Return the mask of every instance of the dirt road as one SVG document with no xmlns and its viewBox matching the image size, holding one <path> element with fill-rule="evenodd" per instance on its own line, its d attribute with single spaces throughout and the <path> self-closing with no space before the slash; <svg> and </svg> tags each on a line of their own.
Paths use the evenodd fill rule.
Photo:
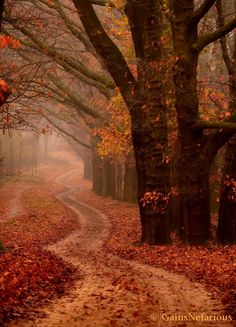
<svg viewBox="0 0 236 327">
<path fill-rule="evenodd" d="M 57 181 L 68 187 L 66 191 L 55 197 L 76 212 L 80 221 L 81 228 L 65 239 L 47 248 L 79 268 L 83 275 L 83 280 L 77 282 L 70 294 L 54 301 L 42 310 L 48 315 L 44 318 L 39 318 L 35 321 L 20 321 L 12 323 L 10 327 L 103 327 L 114 326 L 121 327 L 125 326 L 134 327 L 151 326 L 149 327 L 168 326 L 231 326 L 233 322 L 221 320 L 225 318 L 221 304 L 212 298 L 202 285 L 188 281 L 185 277 L 156 268 L 134 262 L 120 259 L 105 252 L 102 246 L 103 242 L 109 235 L 110 226 L 108 218 L 98 210 L 86 205 L 75 199 L 74 195 L 78 193 L 79 189 L 70 188 L 69 180 L 76 174 L 81 174 L 80 170 L 76 169 L 60 177 Z"/>
</svg>

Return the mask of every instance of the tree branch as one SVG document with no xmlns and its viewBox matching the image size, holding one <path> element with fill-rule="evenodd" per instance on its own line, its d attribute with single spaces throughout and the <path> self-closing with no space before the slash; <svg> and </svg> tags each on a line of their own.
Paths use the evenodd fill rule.
<svg viewBox="0 0 236 327">
<path fill-rule="evenodd" d="M 132 87 L 135 82 L 135 79 L 130 70 L 127 63 L 124 58 L 121 52 L 105 31 L 91 4 L 86 0 L 73 0 L 74 3 L 77 10 L 82 23 L 89 38 L 94 47 L 103 60 L 107 68 L 120 91 L 129 108 L 132 101 L 131 91 Z"/>
<path fill-rule="evenodd" d="M 204 0 L 204 1 L 200 6 L 199 8 L 195 10 L 193 15 L 190 20 L 189 25 L 190 26 L 196 26 L 199 22 L 210 9 L 216 1 L 217 0 Z"/>
<path fill-rule="evenodd" d="M 73 103 L 84 112 L 94 118 L 99 118 L 102 116 L 97 112 L 92 109 L 94 108 L 92 108 L 85 104 L 78 94 L 75 95 L 72 91 L 61 82 L 60 81 L 57 77 L 50 73 L 47 74 L 47 75 L 50 80 L 52 81 L 55 86 L 66 94 L 70 99 L 72 103 Z"/>
<path fill-rule="evenodd" d="M 232 75 L 233 73 L 233 67 L 229 54 L 226 41 L 226 37 L 224 35 L 220 40 L 221 47 L 222 53 L 223 58 L 228 70 L 229 74 Z M 222 7 L 222 2 L 221 0 L 217 0 L 216 2 L 216 6 L 218 15 L 219 27 L 222 28 L 225 24 L 223 16 Z"/>
<path fill-rule="evenodd" d="M 106 0 L 89 0 L 90 3 L 94 5 L 104 6 L 109 5 L 111 7 L 115 7 L 114 3 L 112 1 Z"/>
<path fill-rule="evenodd" d="M 235 29 L 233 28 L 236 28 L 236 17 L 227 23 L 223 26 L 216 30 L 216 31 L 209 34 L 203 36 L 198 39 L 198 42 L 192 45 L 192 48 L 200 52 L 201 50 L 209 44 L 221 38 L 231 31 Z"/>
<path fill-rule="evenodd" d="M 81 74 L 85 76 L 90 79 L 94 80 L 99 83 L 108 88 L 113 89 L 115 88 L 113 81 L 104 75 L 102 75 L 99 73 L 93 71 L 83 65 L 83 63 L 78 60 L 78 57 L 76 61 L 63 54 L 58 52 L 55 48 L 53 48 L 44 40 L 38 37 L 34 34 L 28 29 L 22 26 L 16 22 L 11 21 L 12 26 L 20 31 L 22 34 L 27 36 L 39 47 L 40 51 L 49 57 L 56 61 L 62 61 L 68 65 L 72 68 L 76 70 Z"/>
<path fill-rule="evenodd" d="M 144 54 L 143 38 L 144 36 L 144 25 L 146 13 L 147 8 L 146 8 L 145 4 L 139 1 L 131 0 L 127 0 L 125 6 L 125 12 L 128 18 L 133 40 L 136 56 L 138 58 L 142 58 Z"/>
<path fill-rule="evenodd" d="M 195 129 L 217 129 L 232 130 L 236 130 L 236 123 L 234 122 L 216 121 L 208 121 L 198 120 L 193 126 L 192 128 Z"/>
<path fill-rule="evenodd" d="M 78 28 L 79 27 L 75 26 L 73 20 L 70 19 L 63 9 L 63 8 L 60 1 L 59 0 L 55 0 L 55 3 L 56 9 L 61 17 L 65 23 L 70 32 L 77 38 L 78 38 L 80 42 L 84 45 L 87 51 L 94 55 L 96 54 L 95 51 L 90 42 L 83 34 Z"/>
<path fill-rule="evenodd" d="M 47 115 L 43 114 L 43 117 L 53 126 L 59 131 L 73 139 L 74 141 L 87 148 L 91 149 L 91 146 L 85 143 L 76 137 L 72 134 L 67 131 L 61 127 L 49 118 Z"/>
</svg>

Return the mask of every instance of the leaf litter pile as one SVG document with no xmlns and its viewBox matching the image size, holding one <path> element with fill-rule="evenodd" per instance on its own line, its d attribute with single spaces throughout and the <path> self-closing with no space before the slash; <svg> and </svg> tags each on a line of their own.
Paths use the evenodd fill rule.
<svg viewBox="0 0 236 327">
<path fill-rule="evenodd" d="M 205 283 L 206 287 L 212 292 L 213 296 L 217 296 L 225 306 L 227 313 L 231 315 L 236 319 L 236 246 L 216 246 L 212 245 L 208 247 L 198 246 L 186 246 L 174 240 L 172 245 L 161 246 L 137 245 L 140 239 L 141 231 L 138 215 L 138 209 L 136 205 L 116 201 L 109 198 L 103 198 L 91 192 L 83 192 L 78 194 L 78 199 L 83 202 L 100 210 L 108 216 L 112 225 L 110 238 L 106 241 L 105 246 L 106 250 L 125 259 L 136 260 L 146 264 L 164 268 L 174 272 L 183 274 L 193 281 Z"/>
<path fill-rule="evenodd" d="M 62 170 L 54 172 L 54 177 L 50 171 L 50 179 L 36 183 L 31 182 L 29 188 L 22 193 L 21 200 L 21 209 L 18 215 L 11 217 L 9 213 L 13 203 L 11 201 L 16 190 L 24 186 L 25 182 L 21 181 L 10 183 L 2 187 L 0 191 L 0 271 L 0 325 L 3 325 L 5 321 L 16 317 L 29 315 L 29 308 L 31 316 L 38 314 L 36 307 L 47 302 L 55 296 L 60 296 L 73 285 L 74 280 L 80 276 L 77 270 L 57 257 L 53 254 L 43 249 L 44 246 L 57 241 L 63 238 L 79 227 L 77 216 L 53 197 L 53 194 L 59 192 L 61 187 L 48 181 L 53 179 L 58 175 L 62 174 Z"/>
</svg>

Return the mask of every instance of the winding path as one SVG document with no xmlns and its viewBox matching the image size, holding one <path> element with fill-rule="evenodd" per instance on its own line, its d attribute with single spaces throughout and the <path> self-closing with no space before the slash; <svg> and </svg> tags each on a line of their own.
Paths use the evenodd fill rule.
<svg viewBox="0 0 236 327">
<path fill-rule="evenodd" d="M 64 192 L 59 194 L 55 197 L 78 214 L 81 228 L 63 240 L 47 248 L 79 268 L 83 275 L 83 280 L 77 282 L 70 294 L 54 301 L 43 310 L 46 314 L 46 318 L 39 318 L 35 321 L 28 321 L 20 320 L 9 325 L 13 327 L 105 327 L 114 326 L 121 327 L 125 326 L 134 327 L 148 326 L 152 327 L 167 326 L 230 326 L 233 322 L 209 321 L 205 319 L 214 319 L 221 314 L 223 309 L 220 303 L 212 299 L 211 294 L 206 292 L 202 285 L 191 282 L 182 276 L 132 261 L 124 260 L 105 252 L 102 246 L 105 239 L 109 236 L 110 224 L 108 218 L 98 210 L 82 203 L 74 197 L 80 189 L 71 188 L 67 181 L 76 174 L 81 174 L 80 170 L 76 169 L 60 177 L 56 180 L 69 188 Z M 193 320 L 194 314 L 201 315 L 198 321 Z M 189 321 L 185 321 L 182 315 L 186 315 Z M 210 314 L 214 318 L 209 318 Z"/>
</svg>

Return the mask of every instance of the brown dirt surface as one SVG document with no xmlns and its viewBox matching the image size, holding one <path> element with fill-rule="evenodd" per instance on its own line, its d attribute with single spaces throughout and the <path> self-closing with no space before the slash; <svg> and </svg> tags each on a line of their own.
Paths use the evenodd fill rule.
<svg viewBox="0 0 236 327">
<path fill-rule="evenodd" d="M 46 317 L 38 317 L 34 320 L 20 320 L 12 322 L 9 327 L 89 327 L 93 326 L 102 327 L 114 326 L 121 327 L 125 326 L 134 327 L 148 326 L 152 327 L 163 326 L 197 326 L 213 326 L 230 326 L 232 321 L 221 321 L 225 318 L 223 305 L 217 299 L 213 299 L 211 293 L 206 291 L 202 284 L 190 281 L 182 275 L 171 272 L 161 268 L 154 267 L 143 262 L 138 262 L 126 257 L 114 255 L 106 246 L 113 235 L 114 224 L 109 213 L 105 214 L 105 203 L 100 199 L 100 203 L 95 204 L 89 194 L 76 196 L 78 189 L 82 184 L 77 187 L 70 187 L 69 181 L 79 174 L 81 179 L 81 168 L 68 173 L 56 180 L 69 188 L 55 196 L 78 215 L 80 222 L 80 229 L 75 231 L 64 239 L 49 246 L 47 248 L 69 263 L 81 268 L 84 280 L 79 280 L 75 285 L 74 289 L 60 299 L 56 299 L 42 310 Z M 120 224 L 124 222 L 122 219 L 123 213 L 121 204 L 119 211 Z M 121 244 L 125 235 L 120 234 Z M 85 201 L 86 196 L 89 202 L 84 204 L 81 200 Z M 112 202 L 116 207 L 116 202 Z M 103 210 L 95 208 L 97 206 Z"/>
<path fill-rule="evenodd" d="M 211 292 L 213 297 L 219 298 L 225 307 L 226 313 L 231 315 L 236 318 L 236 246 L 218 246 L 212 245 L 208 247 L 198 246 L 186 246 L 175 241 L 172 246 L 150 246 L 146 244 L 134 246 L 139 241 L 141 234 L 141 229 L 139 221 L 138 208 L 135 204 L 129 204 L 113 200 L 109 198 L 103 198 L 91 192 L 87 191 L 78 194 L 77 198 L 84 203 L 89 204 L 105 213 L 109 218 L 112 225 L 110 236 L 104 244 L 106 251 L 125 259 L 138 261 L 144 264 L 164 268 L 170 271 L 183 274 L 191 281 L 204 283 L 206 288 Z"/>
<path fill-rule="evenodd" d="M 63 190 L 62 186 L 51 181 L 52 167 L 46 172 L 46 168 L 43 168 L 45 179 L 40 178 L 24 177 L 8 181 L 1 189 L 0 206 L 1 210 L 0 219 L 0 239 L 4 244 L 6 251 L 0 254 L 0 327 L 4 324 L 8 324 L 9 320 L 18 317 L 33 316 L 38 312 L 37 307 L 50 300 L 55 296 L 60 296 L 66 292 L 78 277 L 78 270 L 50 252 L 44 250 L 43 246 L 57 241 L 65 237 L 79 227 L 77 215 L 53 197 L 54 193 Z M 59 169 L 54 169 L 54 178 L 66 171 L 62 165 Z M 74 168 L 71 165 L 69 169 Z"/>
</svg>

